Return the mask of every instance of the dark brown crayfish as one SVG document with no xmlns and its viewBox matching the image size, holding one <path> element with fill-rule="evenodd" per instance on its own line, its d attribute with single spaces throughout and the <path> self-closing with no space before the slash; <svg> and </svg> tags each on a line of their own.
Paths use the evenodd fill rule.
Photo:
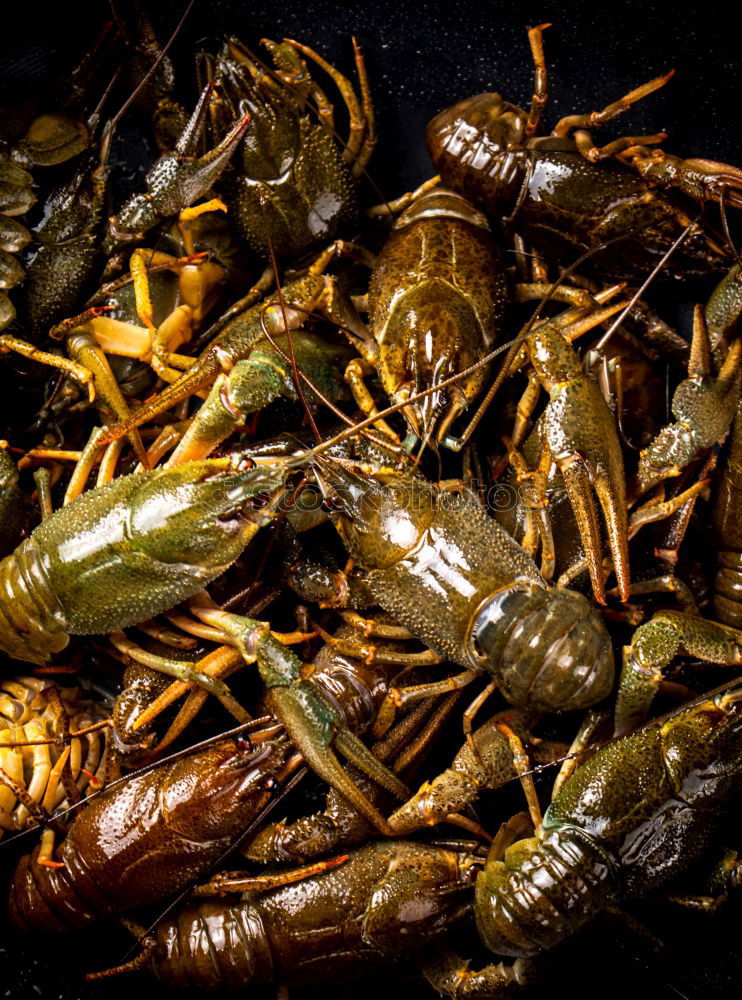
<svg viewBox="0 0 742 1000">
<path fill-rule="evenodd" d="M 589 250 L 594 252 L 584 266 L 602 277 L 631 280 L 652 270 L 691 223 L 693 203 L 711 200 L 742 208 L 742 170 L 706 159 L 682 159 L 651 147 L 666 136 L 626 137 L 597 148 L 589 131 L 627 110 L 633 103 L 662 86 L 672 74 L 652 80 L 598 112 L 563 117 L 547 137 L 536 135 L 546 98 L 546 75 L 540 26 L 528 32 L 536 69 L 535 91 L 529 113 L 489 92 L 459 102 L 433 118 L 427 129 L 427 144 L 434 163 L 444 182 L 510 226 L 548 256 L 569 263 Z M 697 224 L 689 231 L 662 273 L 670 277 L 724 270 L 732 261 L 714 234 Z M 602 243 L 619 237 L 618 241 L 603 249 Z"/>
</svg>

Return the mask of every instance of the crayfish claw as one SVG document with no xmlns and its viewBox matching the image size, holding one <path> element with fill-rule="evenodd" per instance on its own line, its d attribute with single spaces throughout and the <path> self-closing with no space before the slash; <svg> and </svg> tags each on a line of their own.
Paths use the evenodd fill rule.
<svg viewBox="0 0 742 1000">
<path fill-rule="evenodd" d="M 625 156 L 618 156 L 628 161 L 650 185 L 665 188 L 676 188 L 688 197 L 701 202 L 712 201 L 739 209 L 742 205 L 742 170 L 734 166 L 709 159 L 697 158 L 682 159 L 663 150 L 651 149 L 639 146 L 629 150 Z"/>
<path fill-rule="evenodd" d="M 600 604 L 605 605 L 605 589 L 602 570 L 600 531 L 595 506 L 592 498 L 590 477 L 585 462 L 578 457 L 572 456 L 570 462 L 561 466 L 563 478 L 578 527 L 584 548 L 595 599 Z"/>
<path fill-rule="evenodd" d="M 162 216 L 177 215 L 182 209 L 191 205 L 206 194 L 223 170 L 250 122 L 250 114 L 245 114 L 230 130 L 219 144 L 200 157 L 190 157 L 178 152 L 162 157 L 147 176 L 149 196 L 154 206 Z M 192 119 L 181 138 L 186 137 L 186 145 L 190 147 L 194 133 L 190 132 Z"/>
<path fill-rule="evenodd" d="M 629 596 L 628 537 L 626 503 L 622 481 L 604 472 L 595 473 L 586 461 L 573 457 L 569 464 L 562 464 L 561 469 L 566 487 L 584 546 L 595 599 L 599 604 L 605 604 L 605 589 L 603 576 L 601 539 L 596 510 L 592 495 L 593 486 L 603 513 L 621 601 L 626 602 Z"/>
<path fill-rule="evenodd" d="M 119 214 L 111 218 L 105 244 L 106 251 L 111 252 L 124 243 L 138 240 L 164 217 L 176 216 L 207 193 L 223 171 L 249 125 L 250 114 L 243 115 L 216 146 L 201 156 L 190 155 L 203 131 L 213 85 L 209 82 L 204 89 L 193 113 L 179 139 L 174 151 L 162 155 L 146 176 L 147 193 L 133 196 L 124 206 Z"/>
<path fill-rule="evenodd" d="M 543 415 L 542 435 L 544 443 L 562 473 L 584 546 L 595 597 L 600 604 L 605 603 L 600 530 L 592 493 L 594 488 L 603 512 L 621 598 L 624 602 L 629 597 L 628 526 L 623 458 L 614 419 L 597 384 L 585 375 L 572 348 L 560 331 L 545 323 L 529 336 L 528 350 L 537 375 L 552 397 Z"/>
<path fill-rule="evenodd" d="M 194 110 L 186 125 L 178 139 L 175 148 L 175 152 L 182 157 L 195 155 L 197 148 L 197 144 L 204 130 L 210 105 L 212 93 L 214 86 L 213 82 L 209 80 L 204 87 Z"/>
</svg>

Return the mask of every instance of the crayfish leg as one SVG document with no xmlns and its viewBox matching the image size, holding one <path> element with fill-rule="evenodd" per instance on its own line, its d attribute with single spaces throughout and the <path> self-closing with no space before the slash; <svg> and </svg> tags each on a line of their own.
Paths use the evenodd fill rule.
<svg viewBox="0 0 742 1000">
<path fill-rule="evenodd" d="M 525 996 L 525 984 L 532 979 L 525 974 L 530 962 L 525 959 L 517 959 L 511 966 L 504 963 L 486 965 L 482 970 L 472 970 L 468 961 L 448 950 L 437 949 L 435 957 L 421 961 L 421 968 L 426 979 L 439 994 L 458 1000 L 497 1000 L 512 996 L 519 986 L 523 986 Z"/>
<path fill-rule="evenodd" d="M 256 663 L 267 690 L 265 698 L 266 706 L 284 726 L 290 738 L 307 763 L 316 773 L 344 796 L 385 836 L 394 835 L 386 820 L 346 773 L 332 748 L 333 743 L 354 764 L 383 786 L 405 798 L 409 792 L 395 775 L 384 766 L 359 739 L 342 728 L 342 722 L 333 706 L 320 689 L 302 676 L 303 663 L 290 649 L 271 635 L 268 625 L 250 618 L 225 612 L 203 595 L 199 602 L 191 602 L 191 610 L 203 622 L 221 628 L 242 655 L 246 663 Z"/>
<path fill-rule="evenodd" d="M 742 664 L 742 634 L 736 630 L 708 620 L 676 611 L 662 611 L 635 631 L 631 645 L 623 648 L 623 666 L 616 704 L 615 735 L 622 735 L 644 721 L 657 691 L 663 679 L 663 671 L 678 654 L 686 654 L 707 663 L 733 666 Z"/>
<path fill-rule="evenodd" d="M 270 873 L 256 876 L 249 876 L 242 872 L 222 872 L 203 885 L 196 887 L 193 894 L 199 896 L 225 895 L 235 893 L 268 891 L 285 885 L 292 884 L 333 869 L 343 864 L 349 856 L 345 854 L 337 857 L 286 871 Z"/>
<path fill-rule="evenodd" d="M 131 414 L 128 405 L 114 376 L 104 352 L 93 336 L 84 327 L 72 331 L 67 340 L 67 349 L 72 359 L 83 366 L 90 372 L 94 382 L 97 404 L 102 417 L 107 423 L 111 416 L 119 420 L 126 420 Z M 138 431 L 134 429 L 127 436 L 137 458 L 146 469 L 148 467 L 146 453 Z"/>
<path fill-rule="evenodd" d="M 525 127 L 525 133 L 528 138 L 536 134 L 543 110 L 548 100 L 547 83 L 547 72 L 543 44 L 543 31 L 552 25 L 545 23 L 528 30 L 528 38 L 534 65 L 534 88 L 528 117 Z"/>
<path fill-rule="evenodd" d="M 291 39 L 284 39 L 284 42 L 311 59 L 326 72 L 336 85 L 346 106 L 350 121 L 349 135 L 343 155 L 345 162 L 352 165 L 351 169 L 354 177 L 359 176 L 363 171 L 370 157 L 376 142 L 375 121 L 363 56 L 354 38 L 354 55 L 361 85 L 363 104 L 362 108 L 354 89 L 349 80 L 333 66 L 311 48 Z"/>
<path fill-rule="evenodd" d="M 36 346 L 3 333 L 0 337 L 0 354 L 15 352 L 33 361 L 54 367 L 72 377 L 85 388 L 91 404 L 95 397 L 94 381 L 90 372 L 82 366 L 66 358 L 41 350 Z"/>
<path fill-rule="evenodd" d="M 625 112 L 635 103 L 664 86 L 674 75 L 675 71 L 671 70 L 667 74 L 654 78 L 646 83 L 628 92 L 627 94 L 598 111 L 562 117 L 554 128 L 552 134 L 563 137 L 577 129 L 587 129 L 599 126 Z"/>
</svg>

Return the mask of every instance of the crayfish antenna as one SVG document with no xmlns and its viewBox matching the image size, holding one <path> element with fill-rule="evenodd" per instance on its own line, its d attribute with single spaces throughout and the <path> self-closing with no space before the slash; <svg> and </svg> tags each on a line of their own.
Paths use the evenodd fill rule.
<svg viewBox="0 0 742 1000">
<path fill-rule="evenodd" d="M 136 944 L 142 949 L 132 959 L 100 971 L 86 973 L 85 978 L 87 982 L 94 982 L 133 972 L 140 971 L 149 965 L 156 947 L 156 939 L 132 919 L 122 917 L 118 921 L 137 939 Z"/>
<path fill-rule="evenodd" d="M 296 359 L 291 329 L 287 319 L 286 306 L 282 291 L 278 270 L 277 260 L 272 239 L 269 234 L 268 241 L 268 246 L 271 264 L 273 269 L 277 296 L 282 315 L 283 323 L 287 336 L 287 344 L 293 379 L 296 393 L 313 433 L 316 442 L 321 444 L 322 438 L 306 399 Z"/>
</svg>

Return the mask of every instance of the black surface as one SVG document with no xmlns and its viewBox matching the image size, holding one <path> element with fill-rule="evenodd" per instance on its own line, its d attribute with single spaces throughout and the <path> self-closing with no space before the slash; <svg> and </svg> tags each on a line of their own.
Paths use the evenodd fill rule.
<svg viewBox="0 0 742 1000">
<path fill-rule="evenodd" d="M 376 0 L 370 3 L 295 2 L 260 3 L 237 0 L 199 0 L 174 50 L 182 82 L 188 76 L 191 54 L 198 47 L 214 48 L 223 32 L 234 32 L 254 46 L 260 37 L 294 36 L 313 46 L 343 70 L 352 73 L 350 35 L 355 34 L 364 48 L 378 116 L 379 143 L 369 174 L 384 197 L 393 197 L 431 175 L 423 141 L 425 124 L 436 111 L 458 99 L 483 90 L 497 90 L 514 103 L 527 104 L 533 79 L 524 26 L 550 20 L 555 25 L 545 35 L 551 101 L 544 117 L 547 125 L 566 113 L 596 109 L 649 78 L 676 66 L 677 75 L 667 88 L 643 102 L 605 135 L 669 131 L 667 147 L 675 153 L 742 162 L 739 116 L 740 39 L 731 4 L 702 3 L 694 6 L 633 0 L 598 6 L 585 3 L 412 3 L 401 0 Z M 560 972 L 532 995 L 543 998 L 652 996 L 659 999 L 716 1000 L 742 996 L 739 910 L 732 908 L 712 923 L 695 918 L 670 918 L 665 911 L 650 912 L 646 920 L 667 943 L 659 957 L 642 952 L 638 940 L 608 923 L 575 945 Z M 22 938 L 0 926 L 0 998 L 118 999 L 151 988 L 143 979 L 113 981 L 91 988 L 81 983 L 83 971 L 121 959 L 125 938 L 106 928 L 52 943 Z M 0 16 L 0 101 L 42 89 L 75 61 L 93 37 L 107 6 L 103 3 L 12 4 L 4 2 Z M 433 996 L 415 977 L 368 982 L 332 995 L 359 998 Z M 176 22 L 185 3 L 160 2 L 149 5 L 163 38 Z M 323 997 L 330 992 L 316 988 L 305 995 Z M 367 190 L 367 200 L 381 200 Z"/>
</svg>

